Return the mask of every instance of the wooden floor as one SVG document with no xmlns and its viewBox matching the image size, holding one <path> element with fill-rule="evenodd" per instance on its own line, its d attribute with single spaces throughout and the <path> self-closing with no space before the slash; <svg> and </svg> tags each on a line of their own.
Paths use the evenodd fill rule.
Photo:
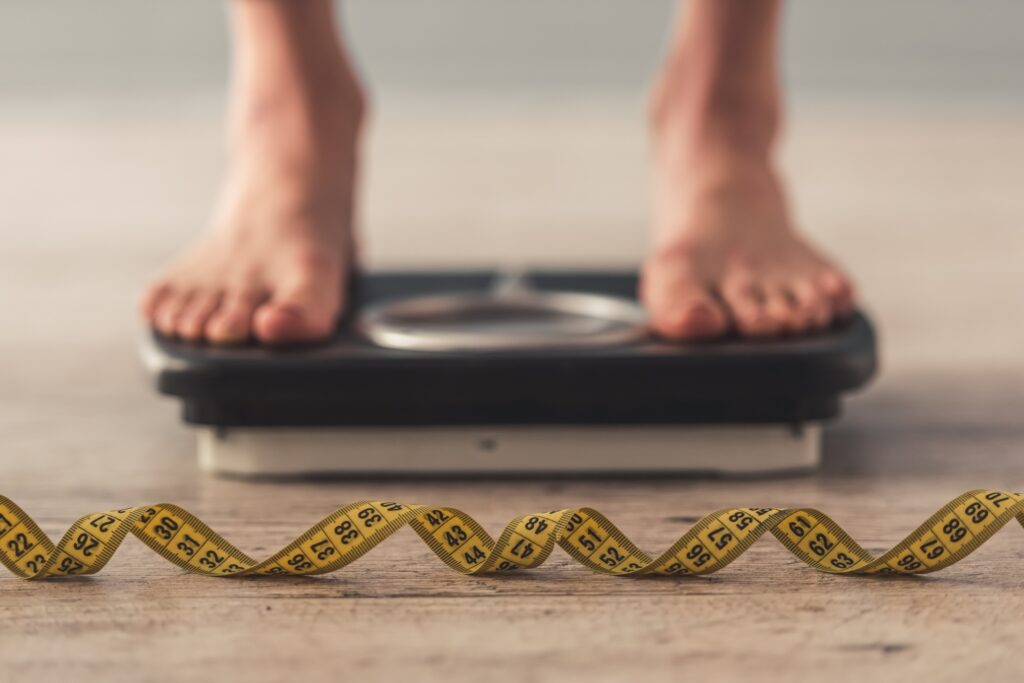
<svg viewBox="0 0 1024 683">
<path fill-rule="evenodd" d="M 1021 201 L 1024 124 L 994 113 L 819 111 L 798 118 L 785 162 L 795 180 L 803 223 L 849 265 L 881 327 L 884 373 L 872 389 L 848 402 L 846 417 L 827 431 L 825 467 L 813 476 L 755 481 L 463 481 L 270 484 L 211 479 L 195 470 L 192 436 L 177 421 L 176 406 L 154 396 L 135 360 L 132 296 L 143 279 L 194 229 L 211 194 L 217 169 L 215 123 L 202 106 L 173 117 L 151 112 L 37 116 L 13 110 L 0 115 L 0 208 L 0 491 L 21 503 L 55 538 L 81 513 L 164 500 L 185 505 L 253 556 L 271 552 L 336 506 L 360 498 L 458 505 L 495 531 L 512 515 L 573 505 L 596 505 L 651 552 L 667 546 L 700 514 L 727 505 L 814 506 L 827 510 L 870 550 L 882 551 L 962 490 L 983 486 L 1024 491 L 1024 213 Z M 1024 673 L 1024 534 L 1012 524 L 963 564 L 926 578 L 892 580 L 824 577 L 802 566 L 769 537 L 719 575 L 691 580 L 632 580 L 594 576 L 559 554 L 540 570 L 512 577 L 469 579 L 454 575 L 406 530 L 346 570 L 317 580 L 217 581 L 182 575 L 131 538 L 98 578 L 34 584 L 0 576 L 0 679 L 15 681 L 232 680 L 242 671 L 251 680 L 492 680 L 515 675 L 531 681 L 722 680 L 742 677 L 766 681 L 1011 679 Z M 643 241 L 642 140 L 626 117 L 574 119 L 570 114 L 542 119 L 527 137 L 499 113 L 454 125 L 429 116 L 385 119 L 378 130 L 367 211 L 374 264 L 486 261 L 499 251 L 524 260 L 606 264 L 639 257 Z M 539 153 L 543 170 L 530 174 Z"/>
</svg>

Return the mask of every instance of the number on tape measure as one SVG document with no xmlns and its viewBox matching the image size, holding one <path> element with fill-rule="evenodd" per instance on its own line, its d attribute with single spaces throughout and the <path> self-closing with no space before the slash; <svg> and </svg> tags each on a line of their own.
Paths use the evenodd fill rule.
<svg viewBox="0 0 1024 683">
<path fill-rule="evenodd" d="M 658 557 L 649 557 L 597 510 L 582 508 L 526 515 L 513 519 L 495 541 L 472 517 L 454 508 L 370 501 L 351 504 L 332 513 L 266 560 L 258 561 L 240 551 L 188 511 L 167 503 L 91 514 L 78 519 L 56 545 L 15 502 L 0 496 L 0 561 L 16 576 L 33 579 L 91 574 L 101 570 L 127 535 L 134 535 L 173 565 L 200 575 L 220 577 L 322 574 L 341 569 L 408 524 L 447 565 L 462 573 L 472 575 L 532 568 L 541 565 L 558 546 L 581 564 L 597 572 L 618 576 L 649 574 L 680 576 L 710 574 L 728 565 L 768 531 L 792 553 L 814 569 L 835 574 L 915 574 L 938 570 L 963 559 L 1012 518 L 1024 525 L 1024 494 L 981 490 L 964 493 L 947 504 L 891 550 L 874 558 L 823 512 L 814 509 L 730 508 L 708 514 Z"/>
</svg>

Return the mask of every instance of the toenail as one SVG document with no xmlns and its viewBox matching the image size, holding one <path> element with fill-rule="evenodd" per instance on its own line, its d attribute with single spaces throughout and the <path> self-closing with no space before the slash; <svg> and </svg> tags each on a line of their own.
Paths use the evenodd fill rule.
<svg viewBox="0 0 1024 683">
<path fill-rule="evenodd" d="M 689 320 L 687 314 L 683 312 L 677 312 L 668 315 L 666 319 L 667 326 L 671 331 L 682 330 L 687 326 Z"/>
<path fill-rule="evenodd" d="M 223 329 L 210 330 L 207 335 L 210 340 L 215 343 L 226 344 L 239 343 L 245 341 L 249 336 L 239 329 L 233 329 L 221 328 Z"/>
<path fill-rule="evenodd" d="M 223 322 L 210 325 L 208 329 L 208 333 L 211 337 L 215 337 L 219 339 L 233 339 L 241 337 L 244 331 L 241 321 L 230 321 L 228 322 Z"/>
<path fill-rule="evenodd" d="M 712 311 L 707 305 L 699 303 L 691 304 L 672 314 L 670 321 L 675 325 L 683 326 L 696 321 L 709 320 L 712 316 Z"/>
</svg>

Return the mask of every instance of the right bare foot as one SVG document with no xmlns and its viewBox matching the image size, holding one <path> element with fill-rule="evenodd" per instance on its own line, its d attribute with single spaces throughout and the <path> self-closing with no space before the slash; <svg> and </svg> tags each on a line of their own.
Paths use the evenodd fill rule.
<svg viewBox="0 0 1024 683">
<path fill-rule="evenodd" d="M 291 55 L 282 56 L 261 44 L 258 58 L 276 58 L 274 65 L 243 65 L 233 113 L 231 163 L 209 231 L 145 290 L 140 305 L 144 318 L 162 334 L 197 341 L 234 345 L 254 338 L 263 343 L 309 342 L 330 336 L 344 305 L 345 286 L 353 258 L 352 220 L 360 124 L 363 111 L 362 93 L 351 71 L 339 61 L 319 60 L 312 67 Z M 298 30 L 286 22 L 306 21 L 306 17 L 274 16 L 240 17 L 241 29 L 266 32 Z M 260 4 L 236 3 L 261 13 Z M 325 50 L 333 50 L 330 36 L 325 36 Z"/>
<path fill-rule="evenodd" d="M 787 203 L 785 188 L 772 159 L 782 113 L 778 83 L 776 42 L 781 2 L 775 1 L 748 3 L 741 0 L 697 0 L 687 3 L 664 69 L 656 85 L 652 105 L 655 151 L 654 246 L 644 269 L 641 295 L 648 309 L 653 329 L 670 340 L 714 340 L 732 332 L 747 338 L 767 338 L 816 331 L 850 315 L 856 303 L 852 285 L 839 266 L 797 231 Z"/>
</svg>

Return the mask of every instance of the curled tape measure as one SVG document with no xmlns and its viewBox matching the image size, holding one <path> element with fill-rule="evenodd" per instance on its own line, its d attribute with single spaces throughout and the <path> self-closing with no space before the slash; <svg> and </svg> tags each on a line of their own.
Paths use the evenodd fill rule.
<svg viewBox="0 0 1024 683">
<path fill-rule="evenodd" d="M 620 576 L 710 574 L 728 565 L 766 532 L 770 532 L 794 555 L 817 570 L 837 574 L 919 574 L 942 569 L 966 557 L 1012 518 L 1024 525 L 1024 494 L 977 489 L 959 496 L 940 509 L 897 546 L 875 558 L 826 515 L 814 509 L 728 508 L 707 515 L 656 559 L 644 553 L 599 512 L 588 507 L 521 516 L 509 523 L 496 541 L 470 516 L 454 508 L 381 502 L 354 503 L 337 510 L 265 561 L 254 560 L 222 538 L 194 515 L 173 504 L 134 507 L 87 515 L 78 519 L 55 545 L 17 504 L 0 495 L 0 561 L 18 577 L 33 579 L 97 573 L 109 560 L 129 532 L 173 564 L 193 573 L 218 577 L 258 575 L 307 575 L 333 572 L 353 562 L 403 526 L 408 524 L 444 563 L 460 573 L 474 575 L 541 566 L 557 544 L 577 562 L 600 573 Z"/>
</svg>

